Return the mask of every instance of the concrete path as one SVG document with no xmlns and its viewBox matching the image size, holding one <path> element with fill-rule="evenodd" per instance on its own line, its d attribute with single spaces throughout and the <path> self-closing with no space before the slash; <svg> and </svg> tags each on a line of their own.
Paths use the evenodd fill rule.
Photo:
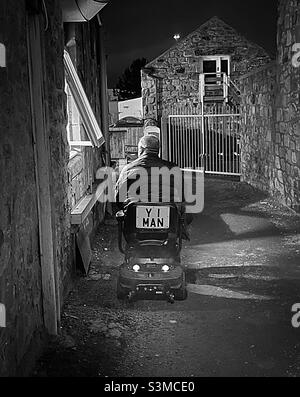
<svg viewBox="0 0 300 397">
<path fill-rule="evenodd" d="M 100 230 L 95 242 L 93 263 L 88 277 L 79 280 L 64 308 L 61 336 L 50 343 L 35 372 L 36 376 L 55 376 L 60 375 L 83 376 L 182 376 L 186 377 L 201 376 L 300 376 L 300 330 L 292 327 L 292 306 L 300 300 L 300 217 L 244 184 L 209 179 L 205 185 L 205 212 L 195 217 L 191 230 L 191 241 L 183 248 L 183 262 L 186 268 L 189 294 L 188 300 L 174 305 L 158 301 L 140 301 L 130 305 L 116 300 L 115 290 L 118 264 L 123 260 L 116 247 L 116 227 L 108 225 Z"/>
</svg>

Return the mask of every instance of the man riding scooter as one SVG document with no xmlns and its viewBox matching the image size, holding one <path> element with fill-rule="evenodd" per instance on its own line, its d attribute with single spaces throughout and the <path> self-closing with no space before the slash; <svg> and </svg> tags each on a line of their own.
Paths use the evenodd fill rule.
<svg viewBox="0 0 300 397">
<path fill-rule="evenodd" d="M 183 232 L 183 238 L 189 240 L 188 232 L 186 225 L 192 223 L 192 216 L 189 214 L 185 214 L 184 197 L 184 183 L 183 176 L 177 165 L 171 162 L 159 158 L 160 144 L 159 138 L 155 135 L 151 135 L 151 129 L 147 128 L 150 133 L 141 138 L 138 145 L 138 157 L 136 160 L 124 167 L 119 177 L 116 187 L 116 201 L 119 209 L 124 209 L 131 202 L 136 200 L 136 196 L 129 197 L 130 186 L 135 182 L 136 178 L 140 173 L 141 168 L 147 172 L 148 177 L 146 182 L 149 188 L 147 189 L 148 197 L 139 194 L 139 201 L 149 202 L 153 201 L 153 193 L 157 192 L 154 199 L 160 202 L 167 202 L 171 201 L 176 203 L 179 209 L 183 215 L 185 220 L 185 226 Z M 179 174 L 181 179 L 181 188 L 179 192 L 175 185 L 174 179 L 168 178 L 163 183 L 167 182 L 168 186 L 154 185 L 155 182 L 162 183 L 157 180 L 155 181 L 151 180 L 152 171 L 155 169 L 160 169 L 166 168 L 169 170 L 176 170 L 177 174 Z M 121 197 L 126 200 L 120 200 Z M 167 190 L 168 194 L 164 195 Z"/>
<path fill-rule="evenodd" d="M 150 293 L 157 295 L 166 295 L 173 304 L 176 296 L 180 300 L 186 299 L 185 276 L 180 264 L 180 252 L 183 239 L 188 239 L 186 228 L 186 219 L 183 193 L 184 189 L 183 176 L 179 168 L 173 163 L 163 160 L 159 156 L 160 143 L 158 137 L 151 135 L 145 135 L 140 141 L 138 147 L 138 159 L 123 168 L 116 186 L 116 200 L 121 212 L 116 215 L 122 228 L 119 234 L 119 246 L 121 251 L 125 253 L 125 263 L 121 268 L 118 284 L 118 298 L 123 298 L 126 294 L 130 297 L 141 292 Z M 121 241 L 123 233 L 127 243 L 126 249 L 123 250 Z M 167 171 L 167 178 L 161 178 L 162 170 Z"/>
</svg>

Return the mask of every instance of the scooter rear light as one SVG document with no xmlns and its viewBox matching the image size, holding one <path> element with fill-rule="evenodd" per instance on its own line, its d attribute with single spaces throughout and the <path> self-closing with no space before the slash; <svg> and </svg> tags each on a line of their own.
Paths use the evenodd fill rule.
<svg viewBox="0 0 300 397">
<path fill-rule="evenodd" d="M 140 266 L 136 264 L 137 265 L 135 265 L 131 268 L 135 271 L 133 272 L 139 272 L 141 268 L 140 267 Z"/>
</svg>

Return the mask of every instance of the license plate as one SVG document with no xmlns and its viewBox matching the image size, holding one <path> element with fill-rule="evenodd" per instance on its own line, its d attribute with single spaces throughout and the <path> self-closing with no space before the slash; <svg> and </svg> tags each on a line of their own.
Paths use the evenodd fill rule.
<svg viewBox="0 0 300 397">
<path fill-rule="evenodd" d="M 148 206 L 138 206 L 136 213 L 136 227 L 139 229 L 155 229 L 153 230 L 162 229 L 169 229 L 170 215 L 170 207 Z"/>
<path fill-rule="evenodd" d="M 157 268 L 157 264 L 147 264 L 146 267 L 148 269 L 156 269 Z"/>
</svg>

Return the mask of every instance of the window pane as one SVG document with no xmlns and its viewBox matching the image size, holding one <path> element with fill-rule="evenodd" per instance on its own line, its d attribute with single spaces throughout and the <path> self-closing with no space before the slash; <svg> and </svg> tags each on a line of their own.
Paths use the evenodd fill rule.
<svg viewBox="0 0 300 397">
<path fill-rule="evenodd" d="M 208 61 L 203 61 L 203 73 L 216 73 L 217 69 L 217 64 L 216 60 L 206 60 Z"/>
<path fill-rule="evenodd" d="M 228 76 L 229 68 L 229 61 L 227 60 L 221 60 L 221 71 L 222 73 L 226 73 Z"/>
</svg>

